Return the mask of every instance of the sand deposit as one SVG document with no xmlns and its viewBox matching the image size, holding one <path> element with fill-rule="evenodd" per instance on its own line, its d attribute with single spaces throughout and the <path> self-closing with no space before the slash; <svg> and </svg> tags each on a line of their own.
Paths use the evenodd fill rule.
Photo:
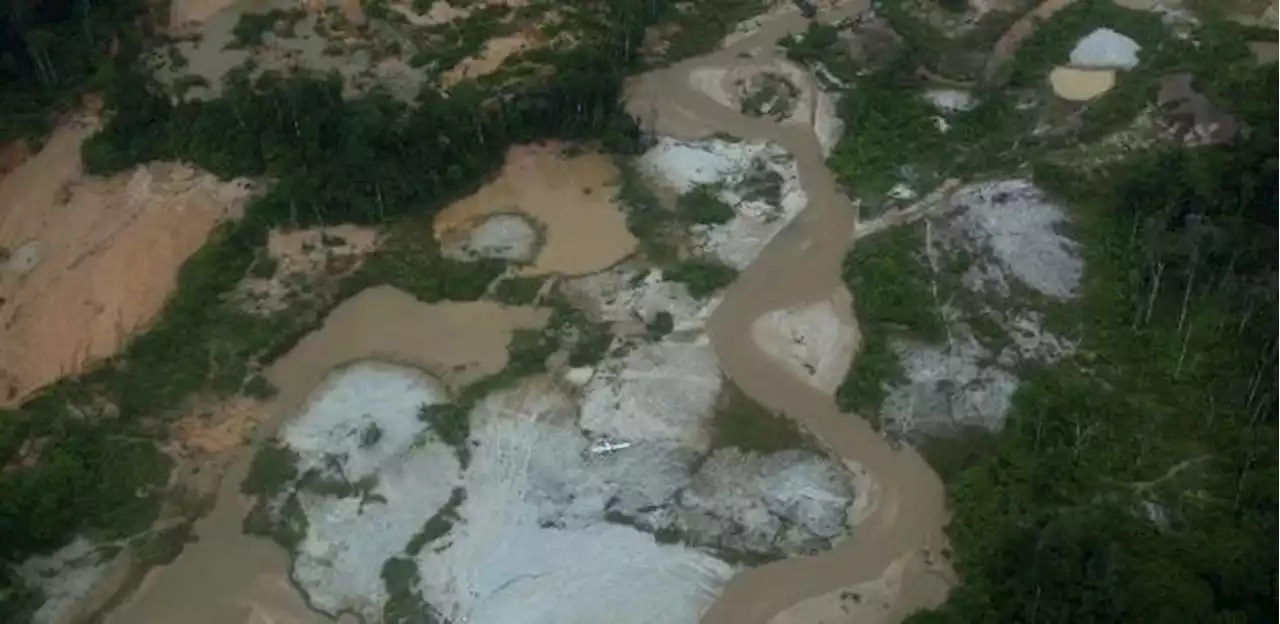
<svg viewBox="0 0 1280 624">
<path fill-rule="evenodd" d="M 485 43 L 483 51 L 476 56 L 464 60 L 440 76 L 443 87 L 449 88 L 465 78 L 475 79 L 491 73 L 498 69 L 508 57 L 531 48 L 535 43 L 522 33 L 515 34 L 491 39 Z"/>
<path fill-rule="evenodd" d="M 0 353 L 0 404 L 15 404 L 39 387 L 83 370 L 88 364 L 116 353 L 131 335 L 155 319 L 173 287 L 179 266 L 204 243 L 218 223 L 238 217 L 251 188 L 247 181 L 222 182 L 210 175 L 177 164 L 154 164 L 104 179 L 88 178 L 81 172 L 79 146 L 93 128 L 66 124 L 55 131 L 42 151 L 0 181 L 0 248 L 15 250 L 0 277 L 0 343 L 7 345 Z"/>
<path fill-rule="evenodd" d="M 352 225 L 339 225 L 286 231 L 277 229 L 268 233 L 267 258 L 255 259 L 255 265 L 237 287 L 235 296 L 246 311 L 261 315 L 270 315 L 286 309 L 294 297 L 318 280 L 337 281 L 358 269 L 366 256 L 377 248 L 380 242 L 378 231 L 371 228 Z M 258 276 L 259 263 L 274 263 L 274 270 L 268 276 Z"/>
<path fill-rule="evenodd" d="M 60 624 L 77 621 L 89 615 L 82 610 L 82 601 L 92 593 L 95 587 L 107 577 L 120 549 L 118 544 L 96 544 L 80 536 L 62 549 L 48 555 L 32 557 L 17 567 L 16 572 L 24 581 L 44 594 L 45 602 L 31 617 L 32 624 Z"/>
<path fill-rule="evenodd" d="M 1131 70 L 1139 64 L 1138 54 L 1141 48 L 1137 42 L 1126 36 L 1108 28 L 1098 28 L 1078 41 L 1070 54 L 1070 64 L 1076 67 L 1097 69 L 1101 68 L 1127 70 Z"/>
<path fill-rule="evenodd" d="M 178 29 L 187 26 L 200 24 L 218 12 L 228 9 L 235 4 L 237 0 L 174 0 L 169 5 L 169 29 Z"/>
<path fill-rule="evenodd" d="M 536 225 L 520 214 L 499 214 L 486 217 L 476 226 L 468 230 L 455 232 L 441 241 L 441 252 L 445 257 L 462 261 L 470 261 L 484 258 L 499 259 L 515 262 L 529 262 L 537 255 L 540 233 Z"/>
<path fill-rule="evenodd" d="M 690 228 L 697 250 L 735 268 L 743 269 L 753 261 L 770 241 L 806 207 L 807 197 L 800 184 L 800 174 L 793 158 L 777 144 L 758 142 L 734 142 L 717 139 L 689 142 L 664 137 L 640 159 L 641 167 L 657 182 L 680 193 L 688 192 L 698 185 L 718 185 L 717 197 L 736 210 L 734 217 L 725 223 L 711 226 L 695 225 Z"/>
<path fill-rule="evenodd" d="M 965 90 L 939 88 L 924 90 L 924 97 L 942 113 L 955 113 L 973 109 L 977 104 L 971 92 Z"/>
<path fill-rule="evenodd" d="M 806 305 L 771 311 L 752 324 L 752 337 L 762 350 L 779 362 L 787 371 L 823 392 L 832 393 L 842 382 L 851 362 L 860 337 L 851 315 L 852 301 L 847 291 L 841 288 L 829 298 Z"/>
<path fill-rule="evenodd" d="M 618 173 L 608 155 L 597 153 L 566 155 L 562 145 L 550 143 L 512 147 L 499 177 L 475 193 L 451 205 L 436 216 L 434 226 L 437 238 L 444 241 L 481 224 L 489 215 L 516 212 L 526 215 L 544 227 L 545 240 L 537 259 L 521 272 L 528 275 L 553 273 L 579 275 L 595 272 L 612 266 L 632 253 L 637 242 L 626 227 L 626 220 L 616 201 L 614 186 Z"/>
<path fill-rule="evenodd" d="M 911 614 L 901 605 L 901 593 L 912 592 L 918 599 L 940 605 L 946 598 L 948 589 L 954 578 L 926 554 L 914 552 L 906 554 L 890 564 L 879 578 L 864 581 L 804 600 L 783 611 L 769 620 L 769 624 L 890 624 L 902 621 Z M 903 587 L 908 582 L 914 586 Z"/>
<path fill-rule="evenodd" d="M 829 154 L 843 133 L 843 122 L 836 113 L 837 96 L 826 92 L 812 75 L 803 68 L 789 61 L 775 59 L 762 62 L 740 61 L 728 66 L 698 68 L 689 73 L 690 86 L 702 92 L 726 108 L 741 111 L 746 103 L 766 89 L 774 93 L 774 97 L 758 105 L 768 109 L 760 112 L 784 125 L 809 128 L 813 131 L 825 153 Z"/>
<path fill-rule="evenodd" d="M 1049 80 L 1055 94 L 1065 100 L 1079 102 L 1089 101 L 1100 96 L 1113 88 L 1116 83 L 1116 71 L 1112 69 L 1083 69 L 1068 67 L 1056 67 L 1050 72 Z"/>
<path fill-rule="evenodd" d="M 624 323 L 639 320 L 644 323 L 652 322 L 658 314 L 663 312 L 672 315 L 674 331 L 702 330 L 708 317 L 720 300 L 714 296 L 708 301 L 699 301 L 690 296 L 685 285 L 664 280 L 661 269 L 637 268 L 623 265 L 607 271 L 564 282 L 565 291 L 594 319 L 614 323 Z"/>
<path fill-rule="evenodd" d="M 459 465 L 454 449 L 433 438 L 420 440 L 428 425 L 417 417 L 421 407 L 443 401 L 448 397 L 440 383 L 410 368 L 372 363 L 359 363 L 335 372 L 309 399 L 304 412 L 281 429 L 281 441 L 299 454 L 297 466 L 302 475 L 311 472 L 333 482 L 353 484 L 369 478 L 375 485 L 362 493 L 344 495 L 313 491 L 300 484 L 295 494 L 307 521 L 307 531 L 295 554 L 292 577 L 305 592 L 314 608 L 329 614 L 354 613 L 365 621 L 380 621 L 387 595 L 381 574 L 383 561 L 399 554 L 424 522 L 446 504 L 458 479 Z"/>
</svg>

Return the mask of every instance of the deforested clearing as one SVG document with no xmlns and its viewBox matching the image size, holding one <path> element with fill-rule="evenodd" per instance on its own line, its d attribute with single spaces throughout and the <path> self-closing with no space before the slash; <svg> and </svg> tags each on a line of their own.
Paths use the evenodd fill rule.
<svg viewBox="0 0 1280 624">
<path fill-rule="evenodd" d="M 223 181 L 180 164 L 155 163 L 107 178 L 92 178 L 81 172 L 80 146 L 93 127 L 75 124 L 60 127 L 40 152 L 0 181 L 0 248 L 11 250 L 0 276 L 0 340 L 0 404 L 14 404 L 42 386 L 83 370 L 86 364 L 112 355 L 137 331 L 148 325 L 159 313 L 174 285 L 180 265 L 205 242 L 218 223 L 238 217 L 251 188 L 245 180 Z"/>
</svg>

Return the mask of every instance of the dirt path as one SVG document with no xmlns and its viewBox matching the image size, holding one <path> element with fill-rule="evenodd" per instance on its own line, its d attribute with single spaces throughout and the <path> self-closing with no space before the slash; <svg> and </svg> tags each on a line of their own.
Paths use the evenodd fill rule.
<svg viewBox="0 0 1280 624">
<path fill-rule="evenodd" d="M 888 621 L 940 601 L 937 581 L 920 577 L 922 566 L 892 564 L 942 546 L 946 514 L 943 484 L 922 458 L 911 449 L 895 450 L 862 419 L 838 412 L 831 397 L 794 378 L 746 337 L 754 320 L 769 311 L 821 300 L 839 284 L 840 265 L 852 238 L 856 212 L 839 192 L 812 132 L 743 116 L 690 87 L 689 73 L 699 68 L 733 66 L 739 53 L 751 52 L 757 61 L 775 53 L 774 42 L 782 35 L 803 30 L 807 22 L 794 13 L 781 16 L 724 49 L 639 78 L 629 89 L 629 108 L 664 134 L 691 139 L 722 131 L 745 139 L 777 141 L 796 157 L 809 204 L 806 210 L 771 242 L 762 255 L 731 285 L 709 323 L 709 333 L 724 369 L 747 394 L 764 405 L 795 418 L 840 456 L 864 467 L 878 484 L 873 509 L 848 540 L 834 550 L 810 557 L 790 559 L 752 569 L 737 575 L 704 616 L 703 622 L 734 624 L 765 621 L 802 601 L 881 578 L 888 572 L 904 575 L 894 584 L 897 590 L 875 614 L 862 614 L 861 622 Z M 823 17 L 833 22 L 866 9 L 867 1 L 857 0 Z"/>
<path fill-rule="evenodd" d="M 1020 45 L 1032 35 L 1040 23 L 1046 21 L 1058 12 L 1074 4 L 1075 0 L 1044 0 L 1041 4 L 1027 13 L 1003 33 L 995 45 L 984 69 L 984 76 L 986 80 L 992 79 L 1004 63 L 1013 57 Z"/>
</svg>

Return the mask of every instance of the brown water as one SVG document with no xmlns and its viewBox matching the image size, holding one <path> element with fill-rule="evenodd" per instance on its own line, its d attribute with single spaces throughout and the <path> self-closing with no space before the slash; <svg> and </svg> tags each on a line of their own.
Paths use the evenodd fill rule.
<svg viewBox="0 0 1280 624">
<path fill-rule="evenodd" d="M 798 602 L 844 587 L 878 579 L 901 557 L 944 544 L 942 530 L 947 518 L 942 482 L 920 456 L 908 447 L 897 451 L 863 419 L 837 411 L 830 396 L 812 388 L 785 371 L 747 338 L 753 321 L 768 311 L 822 300 L 839 285 L 841 261 L 852 241 L 856 212 L 838 189 L 812 132 L 743 116 L 690 87 L 690 73 L 698 68 L 731 66 L 742 52 L 776 55 L 775 41 L 785 34 L 803 31 L 807 23 L 796 13 L 779 17 L 724 49 L 638 78 L 629 88 L 629 109 L 663 134 L 692 139 L 719 131 L 747 139 L 776 141 L 795 156 L 809 203 L 807 209 L 769 244 L 760 257 L 731 285 L 709 323 L 709 333 L 726 373 L 754 400 L 796 419 L 841 457 L 860 463 L 879 485 L 875 507 L 850 538 L 831 551 L 754 568 L 737 575 L 704 616 L 703 622 L 734 624 L 765 621 Z M 937 581 L 917 577 L 921 566 L 906 566 L 889 610 L 898 617 L 938 602 Z M 860 0 L 835 10 L 825 19 L 835 21 L 868 8 L 865 0 Z"/>
<path fill-rule="evenodd" d="M 265 539 L 243 534 L 241 523 L 253 502 L 238 492 L 258 443 L 272 435 L 281 422 L 292 415 L 331 370 L 356 360 L 377 359 L 418 367 L 435 375 L 455 388 L 502 369 L 506 362 L 506 348 L 514 328 L 541 326 L 547 320 L 547 310 L 505 307 L 485 302 L 425 304 L 392 287 L 377 287 L 365 291 L 335 308 L 324 324 L 273 365 L 267 375 L 280 391 L 272 406 L 272 419 L 261 427 L 224 478 L 215 510 L 195 524 L 196 543 L 188 545 L 174 563 L 153 570 L 129 600 L 109 616 L 108 623 L 131 624 L 209 624 L 326 622 L 331 620 L 308 610 L 299 592 L 288 582 L 289 556 L 285 551 Z"/>
<path fill-rule="evenodd" d="M 860 464 L 876 482 L 874 505 L 851 538 L 832 551 L 757 567 L 737 575 L 704 616 L 703 622 L 738 624 L 767 621 L 788 608 L 786 622 L 812 622 L 833 612 L 818 602 L 845 587 L 888 586 L 878 594 L 884 607 L 858 621 L 889 621 L 939 601 L 939 579 L 920 563 L 920 552 L 942 546 L 946 516 L 942 484 L 920 456 L 910 449 L 895 450 L 862 419 L 837 412 L 830 397 L 784 371 L 749 339 L 751 322 L 769 311 L 823 300 L 839 286 L 840 263 L 853 238 L 856 214 L 829 174 L 812 131 L 749 118 L 718 104 L 689 85 L 691 69 L 732 65 L 738 52 L 752 50 L 771 56 L 778 36 L 803 30 L 806 22 L 794 13 L 780 17 L 726 49 L 641 77 L 632 86 L 629 106 L 664 134 L 693 139 L 715 132 L 778 142 L 796 157 L 810 205 L 729 288 L 708 329 L 725 370 L 750 397 L 797 420 L 842 458 Z M 273 366 L 269 376 L 281 391 L 273 406 L 274 418 L 255 434 L 256 442 L 270 435 L 283 419 L 294 412 L 331 369 L 356 359 L 375 358 L 419 366 L 456 385 L 502 367 L 511 329 L 545 322 L 545 316 L 532 310 L 504 310 L 486 303 L 423 305 L 395 289 L 376 287 L 339 306 L 324 325 Z M 271 543 L 241 533 L 241 521 L 250 503 L 237 492 L 257 444 L 250 444 L 224 480 L 217 507 L 194 528 L 199 541 L 190 545 L 173 564 L 152 571 L 141 589 L 108 619 L 115 623 L 191 622 L 201 623 L 328 621 L 309 610 L 287 580 L 288 555 Z M 838 9 L 828 19 L 837 20 L 866 8 L 865 0 Z"/>
</svg>

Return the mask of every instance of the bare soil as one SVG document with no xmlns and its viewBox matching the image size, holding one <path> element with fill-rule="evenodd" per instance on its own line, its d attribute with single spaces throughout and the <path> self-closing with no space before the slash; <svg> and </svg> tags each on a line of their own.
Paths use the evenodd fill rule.
<svg viewBox="0 0 1280 624">
<path fill-rule="evenodd" d="M 523 270 L 524 274 L 546 274 L 583 275 L 608 268 L 631 254 L 638 243 L 626 227 L 626 219 L 617 202 L 615 185 L 618 172 L 608 155 L 596 153 L 566 154 L 558 143 L 512 147 L 499 177 L 475 193 L 453 204 L 435 217 L 434 228 L 438 240 L 463 235 L 489 215 L 516 211 L 528 216 L 544 228 L 545 238 L 541 251 L 530 266 Z"/>
<path fill-rule="evenodd" d="M 1079 102 L 1091 100 L 1102 95 L 1114 87 L 1116 83 L 1116 70 L 1110 69 L 1083 69 L 1067 67 L 1057 67 L 1050 72 L 1049 80 L 1055 94 L 1065 100 Z"/>
<path fill-rule="evenodd" d="M 220 182 L 212 176 L 176 164 L 156 164 L 104 179 L 84 177 L 80 165 L 80 144 L 92 131 L 91 125 L 75 122 L 58 127 L 40 152 L 0 181 L 0 247 L 11 251 L 0 277 L 0 362 L 0 404 L 16 404 L 37 389 L 64 376 L 81 372 L 88 364 L 116 353 L 132 334 L 145 327 L 157 316 L 174 285 L 179 267 L 223 220 L 238 218 L 249 191 L 246 184 Z"/>
<path fill-rule="evenodd" d="M 335 282 L 357 270 L 367 255 L 378 248 L 380 241 L 377 230 L 348 224 L 288 231 L 274 230 L 269 233 L 266 255 L 276 264 L 274 273 L 268 277 L 248 277 L 238 286 L 237 297 L 246 311 L 263 315 L 279 312 L 289 306 L 291 298 L 317 281 L 324 280 Z"/>
<path fill-rule="evenodd" d="M 487 41 L 483 50 L 479 55 L 464 60 L 441 76 L 441 82 L 446 88 L 450 87 L 465 78 L 476 78 L 493 72 L 509 57 L 534 45 L 535 41 L 521 33 L 495 38 Z"/>
<path fill-rule="evenodd" d="M 234 5 L 237 0 L 173 0 L 169 6 L 170 29 L 177 29 L 187 26 L 200 24 L 215 14 Z"/>
</svg>

